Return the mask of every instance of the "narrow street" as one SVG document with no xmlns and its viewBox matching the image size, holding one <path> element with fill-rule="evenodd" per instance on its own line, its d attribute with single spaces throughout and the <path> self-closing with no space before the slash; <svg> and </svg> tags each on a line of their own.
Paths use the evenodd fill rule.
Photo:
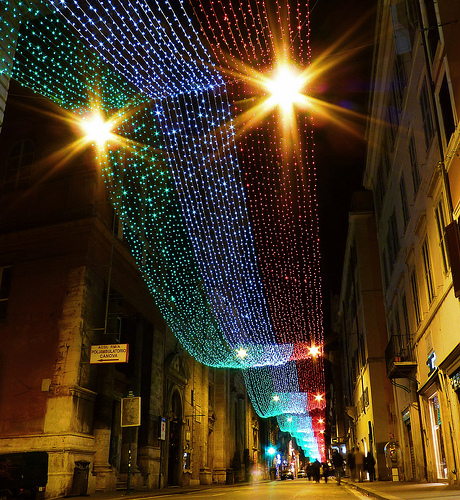
<svg viewBox="0 0 460 500">
<path fill-rule="evenodd" d="M 157 498 L 277 500 L 290 499 L 460 500 L 460 50 L 460 0 L 0 0 L 0 500 L 56 500 L 91 496 L 91 500 L 153 500 Z"/>
<path fill-rule="evenodd" d="M 198 499 L 210 499 L 215 498 L 219 499 L 252 500 L 273 500 L 296 499 L 314 498 L 316 500 L 344 500 L 367 499 L 368 497 L 360 493 L 353 488 L 345 485 L 338 486 L 334 480 L 330 481 L 326 484 L 324 482 L 317 484 L 304 479 L 299 479 L 292 481 L 276 481 L 240 486 L 235 486 L 211 487 L 194 492 L 190 492 L 186 494 L 187 500 Z M 184 494 L 179 492 L 176 494 L 169 493 L 164 495 L 155 496 L 155 498 L 162 498 L 175 499 L 184 498 Z"/>
</svg>

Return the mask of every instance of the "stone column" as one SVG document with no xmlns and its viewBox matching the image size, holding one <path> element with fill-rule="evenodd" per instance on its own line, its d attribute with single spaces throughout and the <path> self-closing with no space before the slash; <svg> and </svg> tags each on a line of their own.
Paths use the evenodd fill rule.
<svg viewBox="0 0 460 500">
<path fill-rule="evenodd" d="M 95 446 L 96 452 L 94 458 L 93 472 L 96 476 L 96 489 L 104 491 L 115 490 L 116 486 L 116 475 L 112 467 L 109 462 L 109 458 L 111 442 L 111 436 L 113 405 L 114 367 L 113 365 L 98 366 L 98 394 L 96 403 L 94 429 Z"/>
<path fill-rule="evenodd" d="M 128 473 L 129 449 L 131 449 L 130 485 L 134 488 L 142 487 L 142 477 L 139 470 L 137 461 L 138 453 L 139 427 L 127 427 L 122 429 L 123 440 L 122 443 L 122 453 L 121 472 Z M 130 381 L 130 387 L 132 391 L 136 396 L 140 396 L 141 388 L 142 349 L 144 329 L 143 319 L 137 316 L 134 320 L 135 336 L 136 340 L 135 344 L 134 361 L 134 367 L 133 374 Z M 149 401 L 141 400 L 141 405 L 149 404 Z M 149 425 L 146 421 L 143 425 Z"/>
<path fill-rule="evenodd" d="M 230 467 L 229 446 L 229 440 L 230 434 L 229 429 L 228 406 L 229 402 L 228 387 L 228 370 L 216 370 L 215 375 L 215 398 L 214 411 L 216 418 L 214 425 L 214 449 L 212 450 L 213 456 L 213 482 L 222 483 L 227 483 L 227 471 Z M 231 473 L 228 478 L 231 483 Z"/>
</svg>

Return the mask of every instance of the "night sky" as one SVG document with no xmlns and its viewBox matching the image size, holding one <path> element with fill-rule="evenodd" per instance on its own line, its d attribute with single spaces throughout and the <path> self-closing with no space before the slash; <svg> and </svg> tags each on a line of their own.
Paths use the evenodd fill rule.
<svg viewBox="0 0 460 500">
<path fill-rule="evenodd" d="M 340 293 L 340 288 L 349 210 L 353 191 L 362 187 L 362 178 L 365 159 L 365 144 L 364 135 L 366 123 L 364 115 L 362 119 L 353 118 L 346 128 L 339 127 L 329 119 L 315 118 L 315 156 L 318 179 L 318 195 L 322 260 L 323 298 L 325 321 L 325 334 L 327 338 L 330 328 L 329 295 Z M 365 115 L 368 103 L 375 17 L 371 3 L 360 0 L 311 0 L 311 44 L 313 61 L 344 35 L 349 34 L 332 51 L 326 62 L 332 58 L 339 63 L 319 80 L 313 87 L 313 94 L 329 102 Z"/>
</svg>

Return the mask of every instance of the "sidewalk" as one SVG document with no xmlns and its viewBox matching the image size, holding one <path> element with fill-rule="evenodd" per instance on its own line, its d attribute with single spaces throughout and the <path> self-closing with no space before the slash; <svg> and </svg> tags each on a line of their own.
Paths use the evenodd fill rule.
<svg viewBox="0 0 460 500">
<path fill-rule="evenodd" d="M 342 482 L 371 497 L 383 500 L 427 500 L 431 499 L 435 500 L 446 499 L 455 500 L 460 499 L 460 486 L 453 486 L 442 483 L 416 483 L 408 482 L 376 481 L 372 482 L 366 481 L 361 483 L 352 481 L 346 477 Z"/>
</svg>

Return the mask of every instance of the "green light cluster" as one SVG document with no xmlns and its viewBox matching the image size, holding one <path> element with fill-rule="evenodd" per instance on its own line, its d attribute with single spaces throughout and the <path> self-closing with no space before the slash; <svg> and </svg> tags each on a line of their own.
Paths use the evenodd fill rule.
<svg viewBox="0 0 460 500">
<path fill-rule="evenodd" d="M 67 110 L 88 111 L 93 99 L 98 99 L 101 108 L 107 111 L 122 109 L 128 104 L 130 98 L 136 94 L 136 90 L 121 76 L 111 70 L 95 55 L 86 49 L 80 41 L 73 36 L 60 18 L 52 13 L 45 16 L 41 15 L 24 22 L 24 27 L 20 31 L 15 57 L 12 76 L 24 85 L 51 100 Z M 136 99 L 147 101 L 147 95 Z"/>
</svg>

